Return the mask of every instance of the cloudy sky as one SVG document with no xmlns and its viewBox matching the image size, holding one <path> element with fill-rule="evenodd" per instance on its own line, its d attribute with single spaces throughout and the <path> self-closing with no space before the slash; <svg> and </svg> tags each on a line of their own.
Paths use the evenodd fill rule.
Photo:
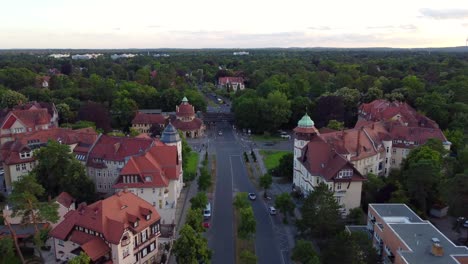
<svg viewBox="0 0 468 264">
<path fill-rule="evenodd" d="M 267 0 L 239 0 L 233 1 L 211 0 L 74 0 L 0 0 L 1 11 L 0 20 L 0 48 L 200 48 L 249 48 L 272 47 L 432 47 L 463 46 L 468 37 L 468 0 L 340 0 L 291 0 L 287 1 Z"/>
</svg>

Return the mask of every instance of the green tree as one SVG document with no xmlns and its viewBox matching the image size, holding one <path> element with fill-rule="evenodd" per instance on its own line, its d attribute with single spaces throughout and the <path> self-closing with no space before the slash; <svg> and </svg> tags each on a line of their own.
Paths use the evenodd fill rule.
<svg viewBox="0 0 468 264">
<path fill-rule="evenodd" d="M 449 209 L 452 215 L 457 216 L 461 216 L 466 215 L 467 211 L 466 206 L 468 203 L 468 173 L 467 172 L 460 174 L 458 174 L 444 182 L 442 186 L 442 191 L 443 197 L 449 206 Z"/>
<path fill-rule="evenodd" d="M 377 99 L 382 99 L 383 97 L 383 92 L 380 88 L 376 87 L 373 87 L 369 88 L 363 99 L 364 103 L 368 103 L 373 101 Z"/>
<path fill-rule="evenodd" d="M 306 237 L 312 237 L 321 239 L 332 236 L 342 230 L 344 229 L 340 211 L 341 208 L 337 202 L 332 191 L 329 190 L 328 185 L 320 183 L 306 198 L 301 209 L 302 219 L 297 221 L 298 227 L 302 234 Z"/>
<path fill-rule="evenodd" d="M 240 222 L 238 228 L 238 233 L 241 238 L 246 239 L 248 238 L 256 232 L 256 222 L 252 207 L 248 206 L 249 207 L 239 209 L 240 218 Z"/>
<path fill-rule="evenodd" d="M 81 254 L 71 259 L 68 263 L 71 264 L 90 264 L 91 262 L 91 260 L 89 256 L 83 251 L 79 253 Z"/>
<path fill-rule="evenodd" d="M 263 112 L 263 119 L 267 126 L 267 130 L 271 132 L 275 131 L 282 125 L 288 122 L 291 115 L 290 104 L 285 94 L 279 91 L 275 91 L 267 95 L 266 102 L 267 108 Z"/>
<path fill-rule="evenodd" d="M 205 193 L 204 192 L 200 192 L 192 198 L 190 200 L 192 209 L 204 209 L 206 206 L 208 202 L 208 199 Z"/>
<path fill-rule="evenodd" d="M 247 207 L 251 205 L 248 202 L 247 193 L 245 192 L 238 192 L 234 198 L 233 205 L 234 205 L 236 209 L 246 208 Z"/>
<path fill-rule="evenodd" d="M 35 82 L 36 74 L 30 70 L 26 68 L 17 68 L 7 67 L 3 69 L 0 69 L 0 83 L 14 90 L 19 90 L 25 87 L 33 86 Z"/>
<path fill-rule="evenodd" d="M 363 211 L 360 207 L 355 207 L 357 208 L 350 209 L 350 211 L 348 215 L 347 216 L 347 222 L 353 225 L 364 225 L 365 223 L 365 215 Z"/>
<path fill-rule="evenodd" d="M 58 112 L 60 119 L 61 121 L 62 119 L 62 123 L 68 123 L 72 120 L 74 119 L 74 114 L 70 109 L 69 105 L 65 103 L 60 103 L 56 105 L 56 108 Z"/>
<path fill-rule="evenodd" d="M 41 202 L 38 197 L 42 197 L 45 191 L 43 187 L 38 183 L 36 177 L 32 174 L 28 174 L 17 181 L 13 183 L 13 190 L 8 200 L 13 209 L 12 217 L 21 217 L 23 223 L 31 224 L 35 227 L 34 243 L 42 259 L 40 248 L 43 244 L 43 240 L 40 239 L 40 230 L 38 224 L 42 222 L 48 222 L 55 223 L 59 220 L 58 209 L 58 204 L 54 202 Z"/>
<path fill-rule="evenodd" d="M 260 177 L 259 181 L 260 187 L 262 187 L 264 190 L 264 196 L 266 199 L 267 195 L 267 191 L 270 187 L 273 181 L 272 177 L 271 175 L 267 173 Z"/>
<path fill-rule="evenodd" d="M 198 233 L 189 225 L 185 224 L 180 231 L 178 239 L 174 243 L 173 248 L 173 252 L 176 257 L 177 263 L 183 263 L 192 264 L 205 263 L 209 264 L 211 258 L 212 252 L 208 249 L 207 240 Z"/>
<path fill-rule="evenodd" d="M 186 171 L 186 167 L 188 162 L 188 160 L 190 153 L 192 150 L 190 146 L 188 144 L 185 136 L 183 132 L 179 130 L 179 137 L 181 138 L 182 144 L 182 160 L 183 170 Z"/>
<path fill-rule="evenodd" d="M 14 248 L 14 243 L 12 238 L 7 236 L 0 238 L 0 263 L 3 264 L 9 264 L 13 262 L 16 263 L 20 263 L 18 262 L 20 261 L 15 259 Z"/>
<path fill-rule="evenodd" d="M 280 158 L 278 166 L 274 169 L 275 174 L 282 177 L 286 177 L 287 179 L 292 180 L 293 176 L 293 167 L 294 157 L 293 153 L 287 153 L 287 154 L 283 156 Z"/>
<path fill-rule="evenodd" d="M 186 220 L 186 224 L 191 226 L 196 232 L 203 232 L 202 220 L 203 218 L 202 210 L 200 209 L 196 209 L 190 208 L 187 213 Z"/>
<path fill-rule="evenodd" d="M 19 105 L 27 102 L 27 98 L 22 94 L 18 92 L 11 90 L 0 91 L 0 98 L 1 96 L 0 104 L 0 108 L 11 108 L 17 105 Z"/>
<path fill-rule="evenodd" d="M 320 264 L 319 258 L 317 254 L 314 249 L 312 242 L 305 240 L 297 240 L 295 247 L 293 249 L 291 259 L 296 262 L 303 264 Z"/>
<path fill-rule="evenodd" d="M 126 90 L 118 93 L 117 99 L 114 100 L 112 106 L 112 112 L 115 125 L 123 129 L 127 129 L 128 128 L 138 109 L 138 106 L 134 100 L 129 98 L 129 94 Z"/>
<path fill-rule="evenodd" d="M 379 192 L 385 185 L 385 184 L 381 177 L 371 173 L 368 173 L 367 177 L 367 181 L 365 181 L 363 185 L 362 204 L 364 209 L 366 209 L 369 203 L 372 203 L 377 202 L 377 196 Z"/>
<path fill-rule="evenodd" d="M 354 264 L 375 264 L 379 261 L 377 252 L 372 243 L 365 233 L 352 233 L 350 234 L 344 231 L 341 231 L 328 242 L 322 256 L 323 264 L 345 263 Z"/>
<path fill-rule="evenodd" d="M 256 264 L 258 260 L 256 255 L 250 251 L 248 250 L 243 250 L 240 254 L 240 262 L 244 264 Z"/>
<path fill-rule="evenodd" d="M 295 205 L 289 193 L 282 193 L 276 197 L 275 203 L 275 207 L 279 209 L 284 215 L 283 221 L 287 224 L 287 219 L 288 215 L 293 215 L 295 207 Z"/>
<path fill-rule="evenodd" d="M 200 175 L 198 179 L 198 187 L 200 191 L 206 191 L 212 185 L 211 176 L 207 168 L 206 167 L 202 167 L 200 170 Z"/>
<path fill-rule="evenodd" d="M 340 130 L 344 129 L 344 122 L 342 122 L 332 119 L 333 120 L 329 120 L 327 127 L 328 128 L 335 130 Z"/>
</svg>

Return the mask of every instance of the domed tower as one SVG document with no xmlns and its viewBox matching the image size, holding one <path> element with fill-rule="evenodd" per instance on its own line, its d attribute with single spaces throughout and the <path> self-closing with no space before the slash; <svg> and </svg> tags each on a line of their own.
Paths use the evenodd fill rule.
<svg viewBox="0 0 468 264">
<path fill-rule="evenodd" d="M 314 136 L 319 135 L 319 131 L 315 128 L 314 123 L 307 113 L 298 121 L 298 126 L 294 130 L 295 134 L 294 141 L 294 171 L 293 173 L 294 177 L 294 181 L 297 181 L 295 176 L 296 172 L 300 170 L 300 165 L 297 160 L 301 157 L 302 153 L 302 149 L 312 140 Z M 294 182 L 296 185 L 298 183 Z"/>
<path fill-rule="evenodd" d="M 180 138 L 179 134 L 176 128 L 169 121 L 169 123 L 166 127 L 162 133 L 160 140 L 162 142 L 166 144 L 166 145 L 175 146 L 177 147 L 178 154 L 179 160 L 179 164 L 182 164 L 182 142 Z"/>
</svg>

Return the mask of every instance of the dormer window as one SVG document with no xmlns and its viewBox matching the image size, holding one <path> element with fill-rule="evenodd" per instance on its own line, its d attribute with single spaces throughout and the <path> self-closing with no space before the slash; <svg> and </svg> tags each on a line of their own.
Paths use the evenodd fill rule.
<svg viewBox="0 0 468 264">
<path fill-rule="evenodd" d="M 31 156 L 31 152 L 22 152 L 21 151 L 20 156 L 21 159 L 30 158 Z"/>
<path fill-rule="evenodd" d="M 145 176 L 145 182 L 151 182 L 152 181 L 152 177 L 150 176 Z"/>
<path fill-rule="evenodd" d="M 353 174 L 353 170 L 349 169 L 342 169 L 344 170 L 340 170 L 337 176 L 337 178 L 348 178 L 352 176 Z"/>
<path fill-rule="evenodd" d="M 149 214 L 145 216 L 145 218 L 148 222 L 151 218 L 151 214 Z"/>
<path fill-rule="evenodd" d="M 138 227 L 139 223 L 139 222 L 137 219 L 133 224 L 134 229 L 135 228 Z"/>
</svg>

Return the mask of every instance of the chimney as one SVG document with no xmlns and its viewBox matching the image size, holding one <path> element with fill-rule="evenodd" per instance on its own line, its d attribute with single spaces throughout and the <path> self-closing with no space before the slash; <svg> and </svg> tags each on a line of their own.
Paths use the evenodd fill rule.
<svg viewBox="0 0 468 264">
<path fill-rule="evenodd" d="M 118 142 L 114 144 L 114 150 L 116 153 L 119 149 L 121 145 L 120 142 Z"/>
<path fill-rule="evenodd" d="M 439 244 L 441 243 L 433 243 L 432 245 L 431 252 L 433 255 L 439 257 L 444 256 L 444 252 L 443 247 Z"/>
</svg>

